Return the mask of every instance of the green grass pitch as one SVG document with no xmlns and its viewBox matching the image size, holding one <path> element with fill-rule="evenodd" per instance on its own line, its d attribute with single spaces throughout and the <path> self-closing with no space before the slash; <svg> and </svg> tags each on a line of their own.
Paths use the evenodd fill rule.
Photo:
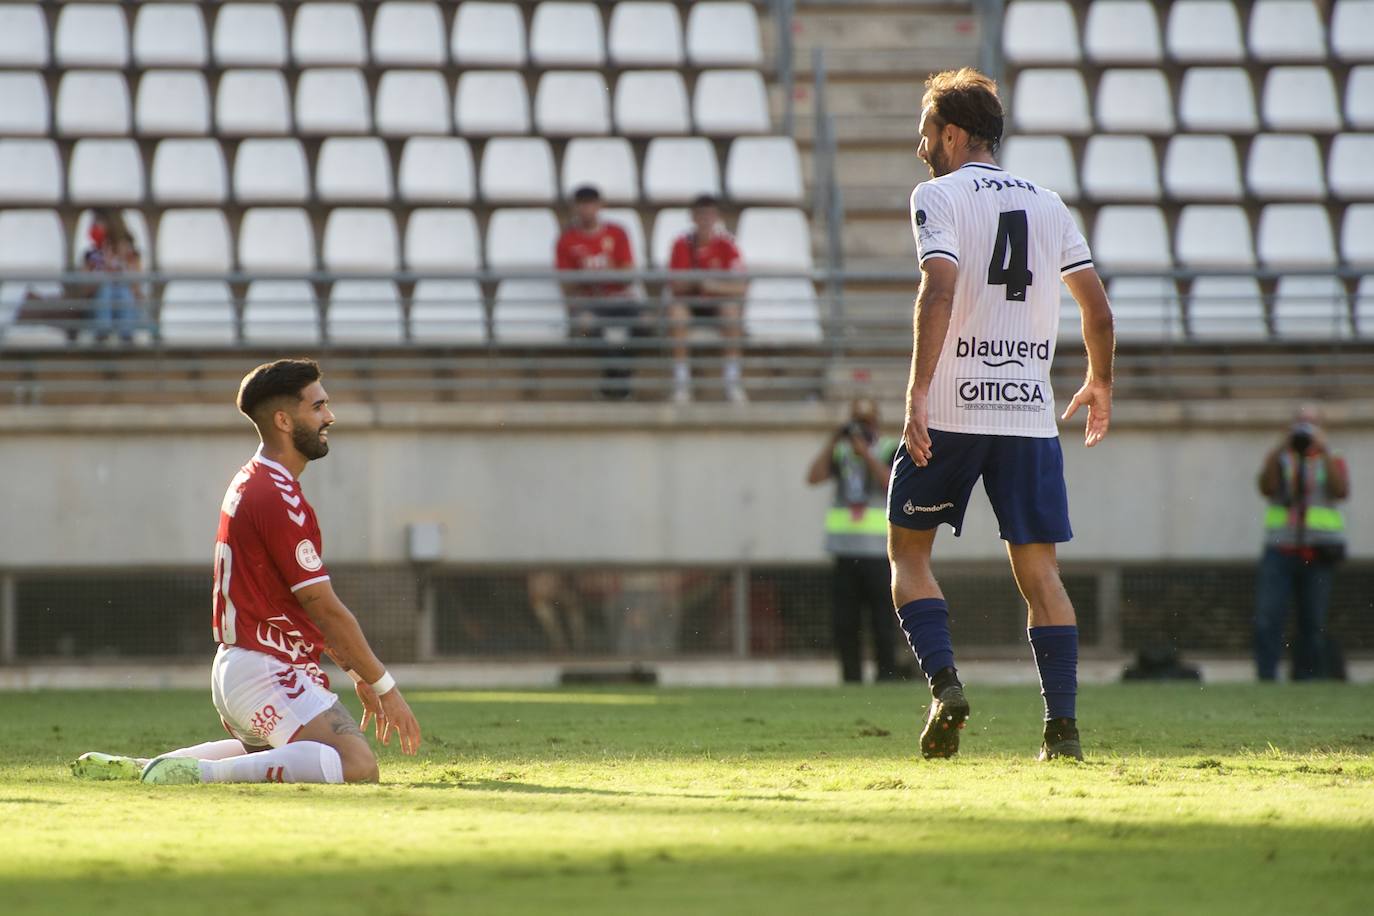
<svg viewBox="0 0 1374 916">
<path fill-rule="evenodd" d="M 207 694 L 190 692 L 9 693 L 0 702 L 0 914 L 373 914 L 1026 913 L 1368 914 L 1374 886 L 1374 688 L 1344 686 L 1119 686 L 1086 688 L 1079 704 L 1089 760 L 1084 764 L 1037 764 L 1039 701 L 1034 688 L 982 688 L 968 691 L 975 710 L 958 760 L 925 762 L 915 755 L 917 718 L 925 694 L 913 686 L 858 689 L 718 690 L 413 691 L 410 698 L 429 740 L 415 760 L 384 750 L 381 786 L 201 786 L 160 788 L 72 780 L 66 763 L 85 749 L 149 753 L 217 736 Z"/>
</svg>

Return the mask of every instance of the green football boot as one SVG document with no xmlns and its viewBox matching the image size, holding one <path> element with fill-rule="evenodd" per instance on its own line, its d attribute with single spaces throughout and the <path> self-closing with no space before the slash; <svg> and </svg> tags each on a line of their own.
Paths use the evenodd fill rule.
<svg viewBox="0 0 1374 916">
<path fill-rule="evenodd" d="M 199 761 L 191 758 L 162 757 L 151 760 L 142 772 L 141 779 L 144 783 L 155 785 L 177 785 L 198 784 L 202 782 Z"/>
<path fill-rule="evenodd" d="M 74 776 L 82 779 L 111 781 L 116 780 L 137 781 L 149 760 L 124 756 L 106 754 L 98 752 L 89 752 L 81 755 L 71 765 L 71 770 Z"/>
</svg>

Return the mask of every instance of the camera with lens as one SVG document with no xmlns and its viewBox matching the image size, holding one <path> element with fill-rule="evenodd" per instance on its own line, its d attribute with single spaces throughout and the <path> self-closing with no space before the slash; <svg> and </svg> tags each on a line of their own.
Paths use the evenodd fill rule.
<svg viewBox="0 0 1374 916">
<path fill-rule="evenodd" d="M 1316 429 L 1311 423 L 1296 423 L 1290 431 L 1289 445 L 1292 449 L 1300 454 L 1305 454 L 1315 441 Z"/>
</svg>

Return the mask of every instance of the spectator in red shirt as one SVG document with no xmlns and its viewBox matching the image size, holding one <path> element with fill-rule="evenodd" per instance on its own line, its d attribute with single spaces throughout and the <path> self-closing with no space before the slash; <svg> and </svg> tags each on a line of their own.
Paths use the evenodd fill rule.
<svg viewBox="0 0 1374 916">
<path fill-rule="evenodd" d="M 741 320 L 741 303 L 746 284 L 743 279 L 681 279 L 671 283 L 674 300 L 669 307 L 670 331 L 674 341 L 674 401 L 687 404 L 692 398 L 687 342 L 689 321 L 694 317 L 709 320 L 719 327 L 725 340 L 724 387 L 727 400 L 742 404 L 748 400 L 741 382 L 740 341 L 743 335 Z M 693 228 L 676 239 L 670 257 L 670 271 L 743 271 L 742 258 L 733 238 L 723 227 L 718 201 L 711 195 L 701 195 L 692 205 Z"/>
<path fill-rule="evenodd" d="M 556 243 L 556 268 L 561 271 L 607 271 L 630 270 L 635 267 L 628 236 L 620 226 L 601 220 L 602 198 L 597 188 L 582 185 L 573 194 L 573 218 Z M 561 283 L 569 311 L 572 334 L 577 337 L 596 337 L 620 343 L 619 350 L 625 353 L 625 338 L 647 336 L 651 330 L 643 320 L 641 305 L 635 298 L 630 284 L 623 282 L 574 282 L 565 280 Z M 628 398 L 631 370 L 623 365 L 612 365 L 603 370 L 607 382 L 601 390 L 608 397 Z"/>
</svg>

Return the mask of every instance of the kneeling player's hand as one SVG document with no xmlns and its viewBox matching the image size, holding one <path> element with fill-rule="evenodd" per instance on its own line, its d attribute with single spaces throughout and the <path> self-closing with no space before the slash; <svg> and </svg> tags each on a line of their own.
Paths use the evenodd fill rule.
<svg viewBox="0 0 1374 916">
<path fill-rule="evenodd" d="M 384 745 L 389 745 L 390 734 L 394 731 L 398 734 L 401 749 L 405 754 L 412 755 L 418 751 L 421 741 L 421 735 L 418 723 L 398 687 L 394 688 L 380 697 L 383 718 L 380 739 Z"/>
<path fill-rule="evenodd" d="M 355 690 L 363 708 L 363 713 L 359 728 L 366 734 L 370 721 L 374 724 L 377 739 L 381 741 L 383 733 L 384 712 L 379 698 L 369 684 L 362 680 L 355 682 Z"/>
</svg>

